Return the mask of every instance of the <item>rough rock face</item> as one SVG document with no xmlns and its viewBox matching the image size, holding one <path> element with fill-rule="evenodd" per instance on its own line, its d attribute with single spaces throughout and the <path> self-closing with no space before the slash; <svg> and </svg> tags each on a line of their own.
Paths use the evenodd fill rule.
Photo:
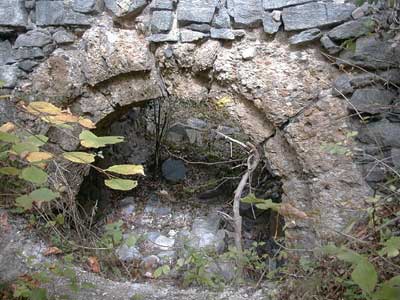
<svg viewBox="0 0 400 300">
<path fill-rule="evenodd" d="M 26 27 L 28 20 L 28 15 L 26 10 L 25 5 L 23 0 L 0 0 L 0 26 L 22 27 Z"/>
</svg>

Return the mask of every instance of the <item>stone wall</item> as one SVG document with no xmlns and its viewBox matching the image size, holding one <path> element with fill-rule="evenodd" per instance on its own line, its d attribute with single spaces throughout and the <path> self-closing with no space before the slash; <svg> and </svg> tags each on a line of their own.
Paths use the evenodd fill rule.
<svg viewBox="0 0 400 300">
<path fill-rule="evenodd" d="M 365 180 L 373 184 L 381 181 L 385 173 L 376 162 L 376 154 L 391 168 L 399 168 L 400 136 L 398 96 L 400 54 L 395 13 L 380 5 L 366 5 L 356 8 L 353 4 L 328 1 L 320 2 L 309 0 L 152 0 L 85 0 L 43 1 L 0 0 L 0 78 L 7 92 L 12 91 L 15 99 L 50 101 L 99 122 L 116 110 L 168 94 L 195 101 L 211 101 L 225 97 L 232 99 L 226 108 L 263 150 L 273 172 L 283 179 L 283 200 L 306 212 L 311 218 L 302 222 L 286 219 L 288 243 L 310 248 L 320 241 L 332 237 L 333 232 L 342 230 L 353 219 L 358 217 L 358 209 L 364 207 L 364 200 L 372 193 Z M 78 144 L 63 133 L 52 129 L 50 137 L 55 146 L 68 150 L 76 149 Z M 348 147 L 358 146 L 357 157 L 335 154 L 325 150 L 326 146 L 339 144 Z M 11 109 L 2 101 L 0 122 L 11 117 Z M 359 131 L 357 145 L 349 136 L 354 127 Z M 17 113 L 10 118 L 27 118 Z M 339 68 L 348 72 L 340 76 Z M 360 161 L 365 173 L 360 172 Z M 80 188 L 78 179 L 74 188 Z M 360 116 L 368 120 L 359 121 Z"/>
</svg>

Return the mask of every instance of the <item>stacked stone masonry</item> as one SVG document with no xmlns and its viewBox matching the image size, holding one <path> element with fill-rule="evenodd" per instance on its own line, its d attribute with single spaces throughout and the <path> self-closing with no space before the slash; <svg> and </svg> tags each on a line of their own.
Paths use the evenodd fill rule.
<svg viewBox="0 0 400 300">
<path fill-rule="evenodd" d="M 320 47 L 325 57 L 338 67 L 353 70 L 337 78 L 333 84 L 332 95 L 346 98 L 347 111 L 356 116 L 351 122 L 359 133 L 356 138 L 360 143 L 357 161 L 364 170 L 364 177 L 373 187 L 385 177 L 385 171 L 376 166 L 376 159 L 384 159 L 392 167 L 400 167 L 400 104 L 399 97 L 400 73 L 400 54 L 399 37 L 391 30 L 395 25 L 382 4 L 357 6 L 353 4 L 330 1 L 296 0 L 80 0 L 49 1 L 45 0 L 0 0 L 0 80 L 7 92 L 13 89 L 16 96 L 24 95 L 28 100 L 42 99 L 69 106 L 78 113 L 89 114 L 96 123 L 113 111 L 114 107 L 157 98 L 162 95 L 159 85 L 159 75 L 155 67 L 155 61 L 167 67 L 189 70 L 193 76 L 211 71 L 217 83 L 233 84 L 233 91 L 254 102 L 254 106 L 264 114 L 273 128 L 282 131 L 282 143 L 293 143 L 296 151 L 305 151 L 297 136 L 291 135 L 294 125 L 290 121 L 309 109 L 304 99 L 296 96 L 299 91 L 293 88 L 291 95 L 281 94 L 282 103 L 272 101 L 264 106 L 256 102 L 267 94 L 246 76 L 234 64 L 236 57 L 227 49 L 248 40 L 251 45 L 240 50 L 240 59 L 249 64 L 254 63 L 254 73 L 274 55 L 268 48 L 251 42 L 254 32 L 262 31 L 265 40 L 281 34 L 288 36 L 289 51 L 301 51 L 310 47 Z M 287 201 L 301 201 L 302 193 L 292 194 L 290 187 L 309 186 L 309 190 L 318 189 L 323 170 L 303 170 L 310 178 L 298 182 L 283 171 L 287 166 L 276 166 L 286 178 Z M 212 94 L 212 89 L 202 86 L 201 81 L 182 76 L 180 80 L 191 85 L 190 92 L 202 99 L 207 93 Z M 184 95 L 189 91 L 172 81 L 176 92 Z M 63 149 L 74 149 L 76 145 L 60 142 Z M 333 104 L 321 102 L 319 110 L 323 110 Z M 162 58 L 154 54 L 154 49 L 163 49 Z M 382 35 L 377 32 L 378 28 L 389 33 Z M 262 60 L 257 60 L 257 55 L 264 55 Z M 360 123 L 359 116 L 368 119 Z M 336 182 L 347 182 L 338 177 Z M 275 85 L 282 84 L 277 79 Z"/>
</svg>

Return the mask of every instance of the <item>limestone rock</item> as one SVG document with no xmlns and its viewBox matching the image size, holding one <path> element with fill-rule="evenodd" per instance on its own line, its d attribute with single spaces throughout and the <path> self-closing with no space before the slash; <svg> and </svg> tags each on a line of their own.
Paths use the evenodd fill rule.
<svg viewBox="0 0 400 300">
<path fill-rule="evenodd" d="M 89 13 L 98 12 L 101 10 L 102 6 L 102 1 L 98 0 L 74 0 L 73 5 L 73 10 L 77 12 L 84 13 Z"/>
<path fill-rule="evenodd" d="M 117 17 L 121 17 L 126 16 L 132 14 L 136 14 L 140 13 L 147 5 L 149 3 L 145 0 L 104 0 L 104 1 L 106 8 L 113 12 Z"/>
<path fill-rule="evenodd" d="M 363 35 L 365 35 L 373 31 L 376 24 L 375 23 L 372 18 L 367 17 L 365 18 L 361 18 L 357 20 L 348 22 L 338 26 L 328 32 L 329 37 L 334 40 L 345 40 L 353 38 L 357 38 Z"/>
<path fill-rule="evenodd" d="M 263 11 L 262 4 L 262 0 L 228 0 L 227 5 L 229 14 L 233 17 L 234 21 L 234 28 L 243 28 L 256 27 L 260 25 L 262 21 Z"/>
<path fill-rule="evenodd" d="M 215 0 L 180 0 L 178 6 L 177 10 L 177 14 L 178 22 L 184 25 L 190 23 L 203 23 L 210 24 L 214 15 L 216 9 L 216 5 Z"/>
<path fill-rule="evenodd" d="M 173 10 L 173 1 L 171 0 L 155 0 L 151 2 L 150 9 L 152 10 Z"/>
<path fill-rule="evenodd" d="M 200 72 L 208 70 L 212 68 L 215 60 L 216 59 L 218 54 L 221 49 L 221 45 L 218 41 L 212 40 L 208 40 L 194 51 L 194 61 L 193 66 L 192 68 L 195 73 Z"/>
<path fill-rule="evenodd" d="M 361 113 L 367 112 L 365 113 L 375 114 L 386 111 L 390 106 L 395 98 L 395 94 L 387 90 L 374 88 L 366 88 L 362 89 L 357 89 L 354 93 L 350 100 L 351 105 L 348 106 L 351 111 L 357 111 Z"/>
<path fill-rule="evenodd" d="M 15 65 L 3 65 L 5 66 L 0 66 L 0 82 L 2 82 L 2 86 L 6 88 L 14 88 L 21 73 L 20 69 Z"/>
<path fill-rule="evenodd" d="M 211 38 L 215 39 L 230 40 L 234 40 L 235 38 L 235 36 L 232 30 L 227 28 L 221 28 L 219 29 L 215 28 L 211 28 L 210 34 L 211 32 Z"/>
<path fill-rule="evenodd" d="M 212 27 L 208 24 L 191 24 L 187 26 L 184 28 L 190 29 L 196 31 L 207 33 L 209 33 L 211 28 Z"/>
<path fill-rule="evenodd" d="M 2 65 L 9 64 L 15 62 L 15 60 L 11 45 L 11 43 L 7 40 L 3 41 L 0 41 L 0 66 Z"/>
<path fill-rule="evenodd" d="M 327 50 L 329 54 L 335 54 L 339 53 L 342 49 L 342 47 L 341 47 L 332 41 L 328 36 L 329 35 L 324 34 L 321 38 L 320 41 L 323 47 Z"/>
<path fill-rule="evenodd" d="M 44 52 L 41 48 L 37 47 L 32 47 L 26 48 L 28 47 L 21 47 L 23 48 L 18 48 L 15 54 L 16 59 L 20 60 L 27 59 L 38 59 L 46 57 Z"/>
<path fill-rule="evenodd" d="M 173 15 L 171 11 L 155 11 L 152 13 L 151 22 L 151 29 L 152 33 L 160 33 L 167 32 L 171 29 L 173 21 Z"/>
<path fill-rule="evenodd" d="M 311 2 L 306 4 L 285 8 L 283 10 L 282 15 L 284 26 L 286 31 L 309 29 L 309 28 L 333 25 L 344 22 L 351 18 L 351 13 L 356 7 L 352 4 L 318 3 Z"/>
<path fill-rule="evenodd" d="M 89 84 L 94 85 L 118 75 L 133 72 L 147 72 L 151 70 L 153 66 L 153 61 L 150 53 L 148 49 L 148 44 L 146 40 L 138 35 L 135 31 L 110 28 L 106 29 L 101 26 L 95 26 L 85 32 L 82 38 L 82 47 L 86 52 L 83 58 L 82 68 Z"/>
<path fill-rule="evenodd" d="M 171 159 L 167 159 L 162 165 L 162 173 L 164 178 L 171 182 L 175 183 L 183 181 L 185 179 L 187 170 L 185 165 L 182 160 Z"/>
<path fill-rule="evenodd" d="M 73 11 L 72 8 L 66 6 L 63 1 L 37 1 L 36 4 L 36 24 L 41 26 L 64 25 L 70 25 L 87 26 L 91 25 L 91 17 L 81 13 Z"/>
<path fill-rule="evenodd" d="M 24 0 L 0 0 L 0 26 L 23 27 L 27 26 L 28 19 L 28 15 L 24 5 Z"/>
<path fill-rule="evenodd" d="M 289 39 L 289 43 L 292 45 L 300 45 L 308 43 L 316 40 L 320 38 L 322 34 L 320 30 L 315 28 L 313 29 L 311 29 L 300 32 L 300 33 L 293 36 Z"/>
<path fill-rule="evenodd" d="M 75 41 L 75 36 L 71 33 L 70 33 L 65 30 L 59 30 L 53 34 L 53 38 L 55 42 L 59 45 L 67 44 L 72 43 Z"/>
<path fill-rule="evenodd" d="M 400 63 L 400 47 L 393 46 L 390 42 L 377 35 L 373 35 L 371 36 L 361 37 L 356 40 L 355 47 L 355 51 L 351 50 L 343 51 L 337 61 L 337 64 L 341 65 L 345 65 L 349 63 L 357 65 L 365 68 L 384 69 L 398 67 Z"/>
<path fill-rule="evenodd" d="M 292 6 L 314 1 L 315 0 L 263 0 L 263 8 L 266 10 L 270 10 L 277 9 L 285 7 Z"/>
<path fill-rule="evenodd" d="M 264 32 L 268 33 L 269 34 L 273 34 L 279 31 L 279 29 L 282 24 L 282 22 L 280 21 L 276 21 L 273 14 L 271 13 L 266 12 L 265 14 L 264 12 L 263 20 L 262 18 Z"/>
<path fill-rule="evenodd" d="M 149 38 L 148 36 L 148 41 L 156 43 L 169 42 L 178 42 L 179 40 L 179 35 L 177 31 L 172 31 L 167 34 L 161 34 L 163 33 L 156 34 L 152 34 Z"/>
<path fill-rule="evenodd" d="M 23 34 L 19 35 L 15 42 L 14 47 L 14 48 L 25 47 L 43 47 L 48 44 L 52 43 L 52 38 L 48 31 L 41 29 L 37 30 L 28 31 L 26 34 Z"/>
<path fill-rule="evenodd" d="M 201 40 L 209 36 L 209 34 L 204 33 L 195 31 L 187 30 L 182 30 L 180 33 L 180 38 L 181 42 L 185 43 L 189 43 Z"/>
<path fill-rule="evenodd" d="M 256 51 L 258 50 L 254 47 L 250 47 L 243 49 L 241 52 L 242 57 L 244 60 L 248 60 L 253 59 L 256 55 Z"/>
<path fill-rule="evenodd" d="M 212 22 L 212 26 L 216 28 L 230 28 L 230 17 L 226 8 L 225 7 L 221 7 L 217 10 L 219 11 L 216 13 Z"/>
</svg>

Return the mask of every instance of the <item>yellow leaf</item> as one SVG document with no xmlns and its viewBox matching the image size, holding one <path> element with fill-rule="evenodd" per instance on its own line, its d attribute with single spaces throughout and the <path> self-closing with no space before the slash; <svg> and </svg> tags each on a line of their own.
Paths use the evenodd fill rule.
<svg viewBox="0 0 400 300">
<path fill-rule="evenodd" d="M 126 164 L 124 165 L 115 165 L 108 168 L 104 171 L 107 171 L 123 175 L 133 175 L 138 174 L 145 175 L 144 173 L 144 169 L 142 165 L 134 165 Z"/>
<path fill-rule="evenodd" d="M 14 130 L 15 129 L 15 125 L 13 123 L 9 122 L 6 123 L 1 126 L 0 127 L 0 132 L 6 133 Z"/>
<path fill-rule="evenodd" d="M 36 101 L 38 102 L 33 102 L 29 104 L 26 108 L 27 111 L 35 115 L 42 114 L 57 115 L 62 113 L 61 109 L 57 107 L 50 103 L 42 101 Z"/>
<path fill-rule="evenodd" d="M 77 163 L 88 164 L 94 162 L 95 160 L 95 155 L 93 154 L 88 153 L 84 152 L 67 152 L 63 154 L 63 157 L 68 160 Z"/>
<path fill-rule="evenodd" d="M 45 116 L 41 117 L 42 120 L 48 123 L 52 123 L 53 124 L 58 125 L 66 123 L 74 123 L 78 122 L 79 118 L 71 114 L 66 113 L 62 113 L 58 115 L 53 115 Z"/>
<path fill-rule="evenodd" d="M 80 125 L 84 127 L 89 129 L 93 129 L 97 127 L 95 125 L 90 119 L 80 118 L 78 122 L 79 122 Z"/>
<path fill-rule="evenodd" d="M 224 96 L 224 97 L 217 101 L 216 104 L 219 108 L 223 108 L 224 107 L 231 102 L 232 102 L 232 99 L 228 96 Z"/>
<path fill-rule="evenodd" d="M 47 160 L 53 158 L 53 156 L 51 153 L 47 152 L 32 152 L 27 155 L 26 160 L 33 163 L 35 162 L 39 162 Z"/>
</svg>

